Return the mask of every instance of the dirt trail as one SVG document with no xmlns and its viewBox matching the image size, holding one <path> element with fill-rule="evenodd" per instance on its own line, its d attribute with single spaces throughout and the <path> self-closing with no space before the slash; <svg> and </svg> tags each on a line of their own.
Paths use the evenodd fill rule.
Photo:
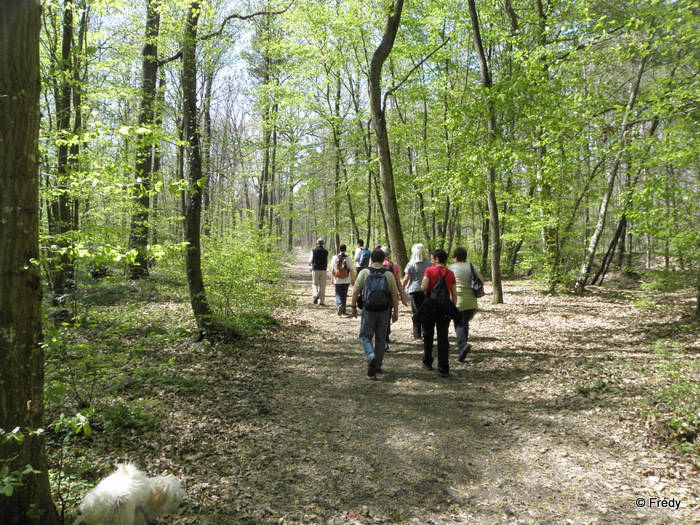
<svg viewBox="0 0 700 525">
<path fill-rule="evenodd" d="M 650 368 L 661 358 L 651 352 L 651 332 L 661 332 L 672 313 L 660 310 L 647 316 L 620 294 L 597 290 L 581 297 L 538 295 L 528 283 L 505 283 L 505 305 L 491 305 L 488 291 L 471 326 L 473 350 L 465 364 L 458 363 L 454 335 L 451 328 L 451 377 L 444 379 L 421 369 L 421 347 L 411 340 L 410 308 L 402 308 L 392 336 L 398 341 L 384 359 L 385 374 L 375 381 L 366 378 L 366 365 L 358 338 L 359 320 L 336 317 L 330 283 L 325 307 L 311 304 L 309 273 L 302 254 L 289 272 L 300 303 L 289 315 L 289 323 L 260 343 L 278 354 L 268 369 L 276 374 L 260 420 L 236 445 L 236 457 L 243 458 L 233 490 L 217 504 L 231 507 L 230 523 L 409 523 L 413 524 L 572 523 L 695 523 L 700 517 L 696 470 L 648 432 L 636 406 L 644 396 Z"/>
</svg>

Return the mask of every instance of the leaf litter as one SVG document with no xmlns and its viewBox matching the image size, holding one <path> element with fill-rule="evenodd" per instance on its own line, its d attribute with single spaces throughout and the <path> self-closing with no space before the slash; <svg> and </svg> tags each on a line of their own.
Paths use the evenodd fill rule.
<svg viewBox="0 0 700 525">
<path fill-rule="evenodd" d="M 290 269 L 291 294 L 300 297 L 298 305 L 277 313 L 283 323 L 238 347 L 185 343 L 173 353 L 171 370 L 198 387 L 186 390 L 168 389 L 161 393 L 168 406 L 167 422 L 138 453 L 149 470 L 176 474 L 187 485 L 187 503 L 177 514 L 160 520 L 172 524 L 405 524 L 588 523 L 696 523 L 700 518 L 698 470 L 650 429 L 638 406 L 655 380 L 654 371 L 660 360 L 650 345 L 679 320 L 679 304 L 691 305 L 692 290 L 667 299 L 651 312 L 635 308 L 625 292 L 593 287 L 581 296 L 540 295 L 529 283 L 504 282 L 505 304 L 490 305 L 490 294 L 480 300 L 480 311 L 470 325 L 472 350 L 465 363 L 458 363 L 454 333 L 451 327 L 451 376 L 445 379 L 421 369 L 422 346 L 412 341 L 410 308 L 401 307 L 399 322 L 392 326 L 393 343 L 384 363 L 385 372 L 377 381 L 366 378 L 366 363 L 358 340 L 359 320 L 338 316 L 331 306 L 312 305 L 307 267 L 301 256 Z M 681 503 L 677 510 L 660 505 L 673 499 Z M 326 304 L 333 305 L 332 288 L 329 283 Z"/>
</svg>

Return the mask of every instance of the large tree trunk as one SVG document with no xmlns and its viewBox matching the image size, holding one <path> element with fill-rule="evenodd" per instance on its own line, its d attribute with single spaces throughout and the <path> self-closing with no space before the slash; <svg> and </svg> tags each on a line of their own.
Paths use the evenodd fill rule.
<svg viewBox="0 0 700 525">
<path fill-rule="evenodd" d="M 0 428 L 10 431 L 18 426 L 22 432 L 44 428 L 44 357 L 42 349 L 41 302 L 41 283 L 39 261 L 39 152 L 38 148 L 40 76 L 39 69 L 39 49 L 41 4 L 33 0 L 5 0 L 0 3 Z M 41 473 L 23 475 L 22 485 L 15 486 L 12 497 L 0 495 L 0 519 L 7 524 L 39 524 L 56 525 L 60 522 L 51 496 L 44 439 L 41 435 L 28 435 L 23 443 L 12 441 L 1 446 L 3 460 L 15 457 L 8 465 L 11 471 L 23 471 L 28 463 Z M 41 517 L 30 518 L 32 508 Z"/>
<path fill-rule="evenodd" d="M 489 213 L 491 249 L 491 275 L 493 290 L 492 303 L 498 304 L 503 302 L 503 296 L 501 272 L 501 237 L 499 213 L 496 196 L 497 173 L 494 165 L 489 165 L 487 173 L 487 198 Z M 482 81 L 482 86 L 490 93 L 492 82 L 486 55 L 483 48 L 478 17 L 474 0 L 468 0 L 477 57 L 479 62 Z M 496 137 L 496 117 L 493 103 L 489 98 L 488 105 L 488 141 L 493 142 Z"/>
<path fill-rule="evenodd" d="M 369 82 L 371 119 L 374 128 L 387 221 L 387 226 L 391 247 L 395 262 L 402 268 L 407 264 L 408 260 L 399 214 L 395 188 L 385 112 L 382 99 L 381 80 L 383 65 L 392 50 L 399 27 L 403 5 L 403 0 L 396 0 L 393 6 L 393 11 L 387 15 L 386 25 L 382 41 L 375 51 L 371 61 Z"/>
<path fill-rule="evenodd" d="M 132 217 L 129 247 L 137 252 L 135 261 L 129 265 L 128 272 L 129 278 L 136 279 L 148 276 L 147 250 L 149 234 L 149 219 L 150 195 L 153 186 L 154 132 L 156 90 L 158 74 L 157 51 L 157 40 L 159 33 L 160 21 L 159 0 L 147 0 L 146 28 L 145 41 L 142 52 L 142 76 L 140 109 L 138 119 L 138 128 L 149 130 L 145 132 L 139 132 L 137 139 L 138 146 L 136 150 L 134 200 L 136 210 Z"/>
</svg>

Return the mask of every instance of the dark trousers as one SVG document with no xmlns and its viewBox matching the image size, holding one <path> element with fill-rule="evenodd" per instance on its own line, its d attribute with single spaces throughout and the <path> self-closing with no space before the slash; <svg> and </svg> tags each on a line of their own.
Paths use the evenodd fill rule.
<svg viewBox="0 0 700 525">
<path fill-rule="evenodd" d="M 469 323 L 476 313 L 476 309 L 467 309 L 459 312 L 459 318 L 455 319 L 454 324 L 457 340 L 458 347 L 460 352 L 463 351 L 468 343 L 469 331 Z"/>
<path fill-rule="evenodd" d="M 416 314 L 425 299 L 425 295 L 423 291 L 416 292 L 410 293 L 410 299 L 413 317 L 413 339 L 420 339 L 422 334 L 422 323 L 420 319 L 416 319 Z"/>
<path fill-rule="evenodd" d="M 438 371 L 442 373 L 449 373 L 449 341 L 448 337 L 450 321 L 450 318 L 443 319 L 424 319 L 423 324 L 424 334 L 423 332 L 424 350 L 423 363 L 427 366 L 432 366 L 433 362 L 433 342 L 436 330 L 437 333 Z"/>
<path fill-rule="evenodd" d="M 350 286 L 349 282 L 344 284 L 335 284 L 335 290 L 336 308 L 342 306 L 342 313 L 346 313 L 346 305 L 349 287 Z"/>
</svg>

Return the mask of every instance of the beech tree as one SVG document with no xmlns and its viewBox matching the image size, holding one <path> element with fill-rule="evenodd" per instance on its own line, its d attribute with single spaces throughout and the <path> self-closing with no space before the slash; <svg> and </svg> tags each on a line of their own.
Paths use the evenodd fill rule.
<svg viewBox="0 0 700 525">
<path fill-rule="evenodd" d="M 24 440 L 11 440 L 2 444 L 0 462 L 3 478 L 24 472 L 28 464 L 38 471 L 22 475 L 21 483 L 8 485 L 14 490 L 0 494 L 0 514 L 4 524 L 59 524 L 58 516 L 51 498 L 44 438 L 39 430 L 44 427 L 44 357 L 42 349 L 41 302 L 41 281 L 39 264 L 39 152 L 38 148 L 40 79 L 39 70 L 39 42 L 41 5 L 33 0 L 8 0 L 0 3 L 0 428 L 7 432 L 18 429 L 26 436 Z"/>
<path fill-rule="evenodd" d="M 381 182 L 387 219 L 389 238 L 394 259 L 401 268 L 405 267 L 408 260 L 398 207 L 387 127 L 385 99 L 381 88 L 382 70 L 384 64 L 392 50 L 399 28 L 403 6 L 403 0 L 397 0 L 391 5 L 387 15 L 385 28 L 382 40 L 376 49 L 371 61 L 369 76 L 370 109 L 375 136 L 377 152 L 379 161 Z"/>
</svg>

